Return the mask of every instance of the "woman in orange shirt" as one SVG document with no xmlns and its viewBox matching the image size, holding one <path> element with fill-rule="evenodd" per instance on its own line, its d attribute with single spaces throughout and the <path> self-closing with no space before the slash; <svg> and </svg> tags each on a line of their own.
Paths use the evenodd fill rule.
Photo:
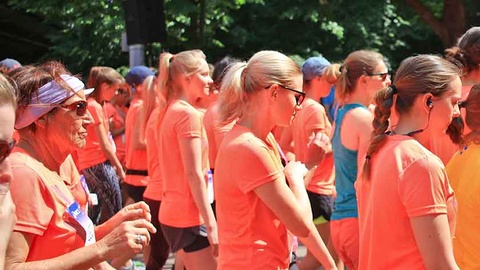
<svg viewBox="0 0 480 270">
<path fill-rule="evenodd" d="M 306 98 L 302 105 L 302 109 L 297 114 L 290 129 L 292 133 L 294 149 L 295 159 L 307 165 L 307 168 L 316 166 L 313 176 L 305 184 L 310 202 L 313 216 L 313 220 L 316 227 L 325 243 L 328 243 L 329 250 L 332 255 L 336 255 L 335 250 L 330 240 L 330 219 L 333 209 L 333 195 L 335 191 L 335 187 L 334 183 L 335 177 L 332 151 L 328 152 L 324 160 L 316 164 L 311 164 L 311 157 L 307 156 L 309 139 L 314 134 L 323 133 L 324 136 L 329 137 L 332 130 L 332 126 L 327 116 L 325 109 L 319 102 L 320 99 L 329 95 L 333 83 L 335 83 L 339 74 L 339 64 L 332 64 L 322 57 L 311 57 L 302 65 L 303 81 L 303 88 L 306 94 Z M 314 269 L 320 266 L 318 261 L 309 253 L 302 261 L 302 266 L 309 269 Z"/>
<path fill-rule="evenodd" d="M 453 118 L 460 115 L 458 103 L 461 99 L 461 84 L 459 69 L 454 65 L 438 56 L 420 55 L 404 59 L 396 73 L 393 84 L 377 93 L 375 99 L 374 136 L 366 153 L 363 171 L 356 183 L 356 190 L 358 201 L 360 242 L 359 270 L 392 269 L 459 269 L 454 260 L 452 242 L 456 209 L 455 197 L 448 181 L 444 166 L 440 159 L 429 151 L 431 137 L 439 136 L 445 134 L 451 123 Z M 398 116 L 397 124 L 388 132 L 390 113 L 393 107 Z M 458 130 L 450 135 L 456 139 L 462 133 Z"/>
<path fill-rule="evenodd" d="M 82 202 L 78 200 L 79 196 L 71 192 L 71 180 L 68 175 L 72 168 L 61 167 L 66 164 L 72 165 L 68 159 L 71 152 L 86 145 L 87 127 L 92 120 L 87 110 L 86 95 L 94 89 L 84 89 L 84 84 L 77 78 L 73 76 L 58 62 L 49 62 L 39 66 L 25 66 L 13 76 L 18 86 L 18 106 L 15 126 L 20 135 L 20 140 L 13 150 L 10 159 L 12 174 L 15 180 L 11 182 L 10 191 L 16 206 L 17 221 L 9 243 L 6 262 L 6 269 L 89 269 L 93 267 L 107 266 L 104 262 L 119 256 L 133 256 L 149 243 L 149 231 L 154 233 L 155 229 L 150 223 L 150 214 L 147 204 L 141 203 L 125 208 L 111 219 L 96 228 L 87 215 L 87 210 Z"/>
<path fill-rule="evenodd" d="M 307 172 L 305 166 L 298 162 L 292 162 L 283 168 L 277 144 L 271 132 L 275 126 L 290 126 L 306 94 L 298 89 L 302 89 L 302 72 L 293 60 L 276 51 L 262 51 L 257 53 L 246 63 L 237 63 L 230 67 L 221 85 L 220 111 L 225 124 L 238 119 L 236 124 L 223 140 L 217 156 L 214 188 L 217 201 L 217 212 L 219 228 L 219 269 L 289 269 L 291 244 L 290 232 L 299 238 L 326 269 L 336 269 L 335 264 L 313 223 L 310 207 L 303 179 Z M 319 156 L 325 153 L 322 147 L 311 147 Z M 321 139 L 319 135 L 313 145 Z"/>
<path fill-rule="evenodd" d="M 104 67 L 98 66 L 91 69 L 87 86 L 96 90 L 88 97 L 88 110 L 94 121 L 92 124 L 87 127 L 88 133 L 86 140 L 87 143 L 85 147 L 77 152 L 78 156 L 78 169 L 84 175 L 91 192 L 98 196 L 98 205 L 92 205 L 89 215 L 96 224 L 100 224 L 107 220 L 118 212 L 122 207 L 122 201 L 119 180 L 123 182 L 125 175 L 122 166 L 115 153 L 115 146 L 109 132 L 109 123 L 104 109 L 101 104 L 110 100 L 125 82 L 124 78 L 116 71 L 109 67 Z"/>
<path fill-rule="evenodd" d="M 180 251 L 183 256 L 185 265 L 188 270 L 203 269 L 215 269 L 218 240 L 216 221 L 207 198 L 207 173 L 209 169 L 208 156 L 208 143 L 202 121 L 202 115 L 193 105 L 198 98 L 205 97 L 209 94 L 209 86 L 212 82 L 209 73 L 209 67 L 202 51 L 198 50 L 182 51 L 175 55 L 167 53 L 162 54 L 160 60 L 158 84 L 159 96 L 167 105 L 159 120 L 158 146 L 163 192 L 163 196 L 160 208 L 159 218 L 163 232 L 172 252 Z"/>
<path fill-rule="evenodd" d="M 115 145 L 116 151 L 116 155 L 122 165 L 125 166 L 125 120 L 128 109 L 125 105 L 130 98 L 130 88 L 128 84 L 124 84 L 116 91 L 115 95 L 109 102 L 105 102 L 103 107 L 105 108 L 106 114 L 109 124 L 109 129 L 112 135 Z"/>
<path fill-rule="evenodd" d="M 461 269 L 480 269 L 480 215 L 477 213 L 480 208 L 480 169 L 480 119 L 479 115 L 480 111 L 480 84 L 476 84 L 472 88 L 466 100 L 461 103 L 461 107 L 465 108 L 465 123 L 471 131 L 464 135 L 462 142 L 462 149 L 455 154 L 446 166 L 449 181 L 455 193 L 455 196 L 458 202 L 458 213 L 453 244 L 454 253 L 456 261 Z"/>
<path fill-rule="evenodd" d="M 480 27 L 472 27 L 459 38 L 456 46 L 454 46 L 445 50 L 445 58 L 459 67 L 462 71 L 461 77 L 462 83 L 462 99 L 466 99 L 473 85 L 480 83 Z M 461 147 L 451 141 L 448 135 L 444 134 L 442 135 L 431 138 L 431 146 L 430 150 L 436 155 L 440 157 L 444 164 L 447 164 L 456 151 Z M 470 131 L 468 126 L 465 126 L 464 134 Z M 465 117 L 465 112 L 461 114 Z"/>
</svg>

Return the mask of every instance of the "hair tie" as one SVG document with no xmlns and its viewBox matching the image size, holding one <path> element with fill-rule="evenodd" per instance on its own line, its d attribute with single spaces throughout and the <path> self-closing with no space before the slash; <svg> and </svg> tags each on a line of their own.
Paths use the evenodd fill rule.
<svg viewBox="0 0 480 270">
<path fill-rule="evenodd" d="M 344 66 L 342 65 L 340 65 L 339 70 L 340 74 L 344 73 L 343 72 L 343 70 Z"/>
<path fill-rule="evenodd" d="M 398 94 L 398 90 L 395 85 L 391 84 L 390 87 L 392 91 L 392 95 Z"/>
<path fill-rule="evenodd" d="M 172 63 L 173 62 L 176 55 L 172 55 L 170 59 L 169 58 L 169 63 Z"/>
<path fill-rule="evenodd" d="M 371 159 L 371 155 L 366 155 L 365 158 L 367 161 Z"/>
</svg>

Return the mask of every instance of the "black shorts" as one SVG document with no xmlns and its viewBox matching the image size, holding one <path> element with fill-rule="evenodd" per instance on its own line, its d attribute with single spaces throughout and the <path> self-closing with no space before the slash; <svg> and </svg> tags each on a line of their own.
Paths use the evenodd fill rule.
<svg viewBox="0 0 480 270">
<path fill-rule="evenodd" d="M 203 225 L 184 228 L 172 227 L 161 223 L 161 228 L 166 240 L 170 247 L 171 252 L 176 252 L 182 248 L 186 253 L 193 252 L 201 250 L 210 246 L 207 236 L 206 227 Z"/>
<path fill-rule="evenodd" d="M 139 202 L 143 200 L 143 194 L 146 188 L 146 186 L 135 186 L 125 182 L 121 184 L 123 185 L 123 186 L 126 190 L 127 195 L 131 198 L 136 202 Z"/>
<path fill-rule="evenodd" d="M 310 202 L 313 218 L 314 221 L 317 220 L 321 220 L 330 221 L 331 216 L 333 211 L 333 203 L 334 201 L 332 196 L 330 195 L 324 195 L 311 192 L 307 190 L 307 192 Z M 325 222 L 322 222 L 318 223 L 314 222 L 317 225 Z"/>
</svg>

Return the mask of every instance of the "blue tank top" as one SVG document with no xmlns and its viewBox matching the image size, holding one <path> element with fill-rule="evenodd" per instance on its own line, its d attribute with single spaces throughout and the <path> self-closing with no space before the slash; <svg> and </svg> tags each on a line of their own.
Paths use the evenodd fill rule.
<svg viewBox="0 0 480 270">
<path fill-rule="evenodd" d="M 343 119 L 345 115 L 349 110 L 360 107 L 367 109 L 366 107 L 360 104 L 346 104 L 337 110 L 335 121 L 335 127 L 332 140 L 332 144 L 335 168 L 335 185 L 337 194 L 334 205 L 334 210 L 331 217 L 332 220 L 338 220 L 346 218 L 354 218 L 358 217 L 358 212 L 356 194 L 354 184 L 356 180 L 358 167 L 357 162 L 358 151 L 354 151 L 346 148 L 342 143 L 340 137 Z"/>
</svg>

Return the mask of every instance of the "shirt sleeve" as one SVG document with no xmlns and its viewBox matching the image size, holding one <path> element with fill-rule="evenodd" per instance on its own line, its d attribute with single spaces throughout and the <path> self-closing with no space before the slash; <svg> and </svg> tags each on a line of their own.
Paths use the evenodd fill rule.
<svg viewBox="0 0 480 270">
<path fill-rule="evenodd" d="M 433 214 L 440 214 L 447 213 L 447 208 L 446 204 L 447 200 L 450 196 L 448 182 L 444 167 L 439 160 L 436 160 L 430 157 L 424 157 L 415 161 L 404 171 L 403 175 L 400 179 L 399 186 L 399 194 L 403 204 L 409 217 L 415 217 Z"/>
<path fill-rule="evenodd" d="M 258 187 L 267 183 L 282 178 L 283 173 L 277 162 L 275 162 L 273 151 L 267 148 L 268 147 L 252 139 L 244 142 L 243 146 L 235 152 L 236 154 L 231 162 L 236 162 L 238 165 L 238 169 L 237 174 L 239 178 L 238 184 L 238 188 L 245 194 L 252 191 Z"/>
<path fill-rule="evenodd" d="M 12 170 L 14 181 L 11 182 L 10 190 L 12 198 L 16 206 L 16 210 L 17 222 L 14 228 L 15 231 L 31 233 L 38 235 L 43 235 L 47 228 L 54 213 L 53 209 L 47 203 L 52 200 L 47 189 L 36 172 L 25 166 L 13 166 Z"/>
<path fill-rule="evenodd" d="M 192 108 L 186 108 L 186 109 L 178 112 L 177 116 L 178 120 L 175 126 L 175 130 L 178 138 L 199 138 L 201 137 L 203 125 L 202 120 L 198 112 L 197 112 Z"/>
<path fill-rule="evenodd" d="M 308 112 L 306 112 L 307 116 L 306 119 L 306 123 L 305 130 L 309 130 L 318 129 L 325 130 L 326 128 L 326 124 L 325 122 L 326 116 L 324 108 L 319 104 L 315 104 L 315 105 L 307 107 Z"/>
</svg>

